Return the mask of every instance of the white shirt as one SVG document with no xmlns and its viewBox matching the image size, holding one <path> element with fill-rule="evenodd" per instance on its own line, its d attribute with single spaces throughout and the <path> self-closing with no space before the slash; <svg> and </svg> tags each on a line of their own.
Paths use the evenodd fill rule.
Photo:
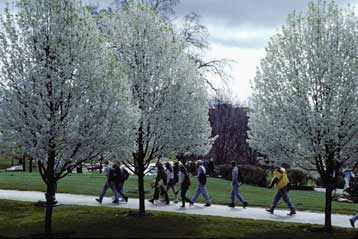
<svg viewBox="0 0 358 239">
<path fill-rule="evenodd" d="M 174 173 L 173 169 L 171 173 L 168 169 L 165 169 L 165 171 L 167 178 L 167 182 L 169 182 L 169 180 L 174 178 Z"/>
<path fill-rule="evenodd" d="M 109 166 L 105 166 L 103 170 L 103 172 L 107 177 L 109 175 L 110 171 L 111 168 Z"/>
</svg>

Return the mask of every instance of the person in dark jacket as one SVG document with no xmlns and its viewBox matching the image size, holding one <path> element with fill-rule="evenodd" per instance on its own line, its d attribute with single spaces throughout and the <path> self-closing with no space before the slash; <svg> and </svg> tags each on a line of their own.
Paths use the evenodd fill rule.
<svg viewBox="0 0 358 239">
<path fill-rule="evenodd" d="M 102 203 L 103 198 L 108 188 L 111 188 L 113 192 L 114 196 L 113 204 L 114 203 L 119 203 L 118 196 L 119 198 L 118 193 L 114 185 L 114 169 L 109 167 L 109 162 L 107 161 L 105 161 L 105 166 L 104 171 L 103 171 L 106 176 L 106 180 L 101 193 L 100 194 L 99 198 L 96 198 L 96 201 L 100 203 Z"/>
<path fill-rule="evenodd" d="M 166 191 L 166 186 L 167 180 L 166 173 L 165 173 L 163 165 L 159 162 L 157 164 L 157 175 L 155 180 L 153 184 L 154 192 L 152 199 L 149 200 L 149 202 L 154 203 L 154 201 L 159 199 L 159 194 L 162 194 L 164 197 L 165 203 L 167 204 L 171 203 L 169 201 L 168 195 Z"/>
<path fill-rule="evenodd" d="M 182 203 L 181 207 L 184 208 L 185 206 L 185 202 L 189 202 L 191 206 L 192 205 L 192 201 L 187 197 L 186 198 L 186 194 L 189 188 L 191 183 L 190 182 L 190 178 L 188 173 L 187 170 L 184 165 L 182 165 L 178 168 L 180 168 L 180 187 L 181 193 Z"/>
<path fill-rule="evenodd" d="M 125 201 L 126 202 L 128 202 L 128 198 L 125 194 L 123 188 L 124 183 L 126 179 L 124 173 L 120 167 L 120 165 L 121 164 L 117 163 L 113 165 L 113 168 L 115 172 L 115 176 L 114 183 L 116 190 L 122 197 Z"/>
</svg>

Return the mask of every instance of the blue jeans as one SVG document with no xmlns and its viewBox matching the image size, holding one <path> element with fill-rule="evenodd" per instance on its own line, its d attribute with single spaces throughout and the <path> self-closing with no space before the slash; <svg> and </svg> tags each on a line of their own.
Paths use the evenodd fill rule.
<svg viewBox="0 0 358 239">
<path fill-rule="evenodd" d="M 103 187 L 102 191 L 99 197 L 99 200 L 102 201 L 105 194 L 109 187 L 110 187 L 114 195 L 115 201 L 118 201 L 119 199 L 118 192 L 117 192 L 113 183 L 108 183 L 110 184 L 105 183 Z"/>
<path fill-rule="evenodd" d="M 279 189 L 276 193 L 272 206 L 272 209 L 274 209 L 277 205 L 279 201 L 281 198 L 281 196 L 290 209 L 294 209 L 294 206 L 290 200 L 290 198 L 288 196 L 287 190 L 287 186 L 282 187 L 284 188 Z"/>
<path fill-rule="evenodd" d="M 206 185 L 205 184 L 203 185 L 199 183 L 198 182 L 197 188 L 192 199 L 192 202 L 196 202 L 195 201 L 201 193 L 205 199 L 207 204 L 211 204 L 211 202 L 208 194 Z"/>
<path fill-rule="evenodd" d="M 358 220 L 358 215 L 356 215 L 351 218 L 351 219 L 353 222 L 353 223 Z"/>
<path fill-rule="evenodd" d="M 126 196 L 124 190 L 124 184 L 122 183 L 117 183 L 115 184 L 116 190 L 117 191 L 119 195 L 117 196 L 121 195 L 121 196 L 123 199 L 127 197 Z"/>
<path fill-rule="evenodd" d="M 245 200 L 241 195 L 239 191 L 239 185 L 237 184 L 232 184 L 231 199 L 232 202 L 235 202 L 236 198 L 239 199 L 240 202 L 244 202 Z"/>
</svg>

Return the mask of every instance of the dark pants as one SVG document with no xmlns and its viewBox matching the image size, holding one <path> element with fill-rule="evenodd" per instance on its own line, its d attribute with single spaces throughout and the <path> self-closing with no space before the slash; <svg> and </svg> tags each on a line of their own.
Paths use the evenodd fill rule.
<svg viewBox="0 0 358 239">
<path fill-rule="evenodd" d="M 158 200 L 159 198 L 159 194 L 163 195 L 166 202 L 169 203 L 168 193 L 167 192 L 164 187 L 155 187 L 153 198 L 153 200 Z"/>
<path fill-rule="evenodd" d="M 126 198 L 126 196 L 123 189 L 124 183 L 122 182 L 120 183 L 115 183 L 115 186 L 118 193 L 119 194 L 124 198 Z"/>
<path fill-rule="evenodd" d="M 181 190 L 182 205 L 183 207 L 185 206 L 185 202 L 187 202 L 191 203 L 191 200 L 190 199 L 186 197 L 186 195 L 188 188 L 186 187 L 182 187 Z"/>
</svg>

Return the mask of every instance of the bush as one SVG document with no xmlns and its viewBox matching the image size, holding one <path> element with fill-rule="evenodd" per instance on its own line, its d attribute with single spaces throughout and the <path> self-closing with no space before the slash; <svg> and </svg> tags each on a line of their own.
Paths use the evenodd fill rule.
<svg viewBox="0 0 358 239">
<path fill-rule="evenodd" d="M 232 171 L 231 165 L 227 165 L 223 164 L 225 165 L 217 165 L 215 168 L 218 174 L 224 179 L 231 180 L 231 169 Z"/>
<path fill-rule="evenodd" d="M 266 171 L 263 169 L 259 167 L 251 165 L 239 165 L 238 167 L 240 175 L 241 182 L 247 184 L 257 186 L 266 187 L 268 182 L 267 183 L 266 176 Z M 219 173 L 224 179 L 231 180 L 231 173 L 232 169 L 231 165 L 219 165 L 221 166 L 217 166 Z"/>
<path fill-rule="evenodd" d="M 287 169 L 287 175 L 289 180 L 291 184 L 296 185 L 303 185 L 307 184 L 308 178 L 309 178 L 303 171 L 296 169 Z"/>
</svg>

